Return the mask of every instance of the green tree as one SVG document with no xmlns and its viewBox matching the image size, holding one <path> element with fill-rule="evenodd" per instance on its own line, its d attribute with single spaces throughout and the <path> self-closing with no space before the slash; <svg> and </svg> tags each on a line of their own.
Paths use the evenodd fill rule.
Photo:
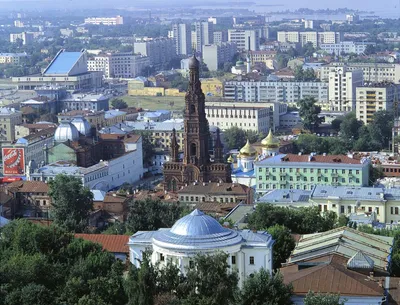
<svg viewBox="0 0 400 305">
<path fill-rule="evenodd" d="M 122 99 L 120 98 L 114 98 L 109 102 L 111 102 L 111 106 L 115 109 L 124 109 L 128 107 L 127 103 Z"/>
<path fill-rule="evenodd" d="M 369 129 L 372 140 L 381 143 L 382 147 L 388 147 L 389 142 L 392 136 L 392 131 L 394 120 L 394 113 L 386 110 L 384 111 L 379 111 L 373 114 L 373 120 L 371 124 L 369 124 Z"/>
<path fill-rule="evenodd" d="M 159 200 L 153 200 L 148 198 L 144 200 L 138 200 L 130 199 L 129 206 L 128 219 L 126 223 L 126 227 L 129 231 L 134 233 L 138 231 L 146 231 L 157 230 L 161 228 L 169 228 L 179 219 L 181 215 L 182 207 L 175 204 L 171 204 L 163 203 Z"/>
<path fill-rule="evenodd" d="M 83 187 L 81 179 L 71 176 L 59 174 L 55 178 L 49 182 L 49 195 L 52 199 L 52 208 L 51 212 L 55 223 L 70 232 L 83 232 L 88 225 L 89 216 L 92 209 L 93 199 L 93 195 L 87 187 Z"/>
<path fill-rule="evenodd" d="M 224 139 L 228 150 L 234 149 L 238 149 L 242 148 L 245 144 L 247 139 L 245 130 L 239 128 L 235 126 L 234 126 L 230 128 L 229 128 L 224 131 Z"/>
<path fill-rule="evenodd" d="M 244 283 L 243 288 L 241 292 L 241 296 L 240 305 L 288 305 L 292 304 L 291 297 L 293 290 L 292 286 L 284 284 L 282 275 L 278 273 L 272 276 L 264 269 L 260 269 L 260 271 L 255 273 L 252 277 L 248 277 Z"/>
<path fill-rule="evenodd" d="M 316 51 L 312 43 L 310 42 L 309 42 L 303 46 L 301 52 L 301 54 L 307 57 L 313 56 L 313 55 L 315 52 Z"/>
<path fill-rule="evenodd" d="M 267 232 L 272 236 L 275 241 L 273 248 L 273 257 L 274 269 L 276 270 L 280 268 L 282 263 L 285 263 L 291 252 L 295 246 L 295 242 L 293 238 L 289 229 L 284 226 L 280 225 L 275 225 L 266 229 Z"/>
<path fill-rule="evenodd" d="M 358 139 L 359 135 L 359 130 L 362 125 L 362 122 L 357 120 L 356 115 L 353 111 L 344 117 L 342 122 L 340 125 L 340 129 L 341 137 L 346 140 L 349 141 L 354 141 Z"/>
<path fill-rule="evenodd" d="M 340 227 L 347 226 L 349 222 L 349 218 L 343 214 L 341 214 L 338 219 L 338 227 Z"/>
<path fill-rule="evenodd" d="M 310 97 L 306 97 L 298 102 L 297 105 L 299 108 L 299 114 L 303 122 L 305 128 L 312 131 L 315 131 L 318 127 L 322 121 L 322 118 L 318 117 L 321 111 L 321 107 L 316 105 L 316 101 L 315 98 Z"/>
<path fill-rule="evenodd" d="M 152 134 L 150 131 L 142 131 L 138 133 L 142 136 L 142 144 L 143 162 L 145 167 L 151 165 L 152 160 L 154 153 L 154 147 L 155 147 L 153 143 Z"/>
<path fill-rule="evenodd" d="M 369 184 L 370 186 L 374 185 L 377 181 L 378 179 L 382 179 L 384 176 L 383 168 L 380 166 L 374 166 L 371 164 L 370 163 L 369 170 Z"/>
<path fill-rule="evenodd" d="M 340 295 L 332 294 L 319 294 L 321 293 L 315 294 L 314 292 L 310 291 L 306 296 L 304 300 L 304 304 L 307 305 L 345 305 L 346 301 L 347 300 L 342 300 L 340 299 Z"/>
</svg>

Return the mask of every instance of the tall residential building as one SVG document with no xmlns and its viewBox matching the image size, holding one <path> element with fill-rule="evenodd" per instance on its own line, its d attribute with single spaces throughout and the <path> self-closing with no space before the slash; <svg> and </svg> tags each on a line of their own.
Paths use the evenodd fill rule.
<svg viewBox="0 0 400 305">
<path fill-rule="evenodd" d="M 23 45 L 30 45 L 34 40 L 34 35 L 33 33 L 25 32 L 21 32 L 23 33 L 11 34 L 10 35 L 10 41 L 11 43 L 15 43 L 19 40 L 22 40 Z"/>
<path fill-rule="evenodd" d="M 1 120 L 0 129 L 0 143 L 11 143 L 15 141 L 16 140 L 15 135 L 15 126 L 18 125 L 22 124 L 22 112 L 12 108 L 1 107 L 0 110 L 0 122 Z"/>
<path fill-rule="evenodd" d="M 270 190 L 277 189 L 299 189 L 310 190 L 317 185 L 350 186 L 356 187 L 367 186 L 369 181 L 369 162 L 367 159 L 363 160 L 359 160 L 351 158 L 345 155 L 315 155 L 279 154 L 274 156 L 263 156 L 255 162 L 255 167 L 254 172 L 256 176 L 256 189 L 258 193 L 264 193 Z"/>
<path fill-rule="evenodd" d="M 236 53 L 237 52 L 237 48 L 235 43 L 227 42 L 222 43 L 209 45 L 203 45 L 202 55 L 203 61 L 207 66 L 210 71 L 214 71 L 219 69 L 226 62 L 230 62 Z"/>
<path fill-rule="evenodd" d="M 177 24 L 173 25 L 173 37 L 175 40 L 176 50 L 176 54 L 179 55 L 189 55 L 193 53 L 192 49 L 191 28 L 190 24 Z"/>
<path fill-rule="evenodd" d="M 349 112 L 355 110 L 356 102 L 356 87 L 363 86 L 363 74 L 361 70 L 349 71 L 342 67 L 340 67 L 335 70 L 329 73 L 329 104 L 332 111 L 347 111 Z"/>
<path fill-rule="evenodd" d="M 260 44 L 260 31 L 258 30 L 251 30 L 233 29 L 229 29 L 228 32 L 228 41 L 236 43 L 238 50 L 244 51 L 247 50 L 255 51 L 259 50 Z"/>
<path fill-rule="evenodd" d="M 342 39 L 342 34 L 339 32 L 318 32 L 314 31 L 306 32 L 295 32 L 297 31 L 287 32 L 279 31 L 277 34 L 278 42 L 283 43 L 289 42 L 296 43 L 301 43 L 302 47 L 308 43 L 312 43 L 314 47 L 318 47 L 320 44 L 339 43 Z"/>
<path fill-rule="evenodd" d="M 228 40 L 228 32 L 226 31 L 214 31 L 213 36 L 213 40 L 214 44 L 222 43 L 223 42 L 227 42 Z"/>
<path fill-rule="evenodd" d="M 321 82 L 276 82 L 270 81 L 270 82 L 236 81 L 227 81 L 224 86 L 224 99 L 245 102 L 267 102 L 272 101 L 280 103 L 296 104 L 301 99 L 308 97 L 314 97 L 320 105 L 328 104 L 328 84 Z"/>
<path fill-rule="evenodd" d="M 84 22 L 85 24 L 102 25 L 108 25 L 106 26 L 115 25 L 122 25 L 123 23 L 123 17 L 119 15 L 115 17 L 101 17 L 85 18 Z"/>
<path fill-rule="evenodd" d="M 106 78 L 133 78 L 141 75 L 142 70 L 146 67 L 150 65 L 149 57 L 140 55 L 136 55 L 130 52 L 125 53 L 108 53 L 103 55 L 95 56 L 94 58 L 87 61 L 88 71 L 102 71 Z"/>
<path fill-rule="evenodd" d="M 160 39 L 143 40 L 139 40 L 134 42 L 134 53 L 140 54 L 149 58 L 150 65 L 159 66 L 164 63 L 168 63 L 172 59 L 176 57 L 176 50 L 175 41 L 172 39 L 158 38 Z"/>
<path fill-rule="evenodd" d="M 320 77 L 321 81 L 328 81 L 330 72 L 335 71 L 337 67 L 346 67 L 347 71 L 362 70 L 363 76 L 365 82 L 381 82 L 385 81 L 392 82 L 396 84 L 400 84 L 400 64 L 380 63 L 352 63 L 334 62 L 327 66 L 321 67 L 320 73 Z"/>
<path fill-rule="evenodd" d="M 196 22 L 194 23 L 196 35 L 196 51 L 198 52 L 202 52 L 202 48 L 204 45 L 208 45 L 213 43 L 213 23 L 205 21 L 201 21 L 203 22 Z"/>
<path fill-rule="evenodd" d="M 394 102 L 397 94 L 397 102 L 399 95 L 399 90 L 398 86 L 390 83 L 379 83 L 377 84 L 372 84 L 368 86 L 358 87 L 356 89 L 356 111 L 357 119 L 362 121 L 366 124 L 372 122 L 374 113 L 378 111 L 386 110 L 390 111 L 394 111 Z"/>
</svg>

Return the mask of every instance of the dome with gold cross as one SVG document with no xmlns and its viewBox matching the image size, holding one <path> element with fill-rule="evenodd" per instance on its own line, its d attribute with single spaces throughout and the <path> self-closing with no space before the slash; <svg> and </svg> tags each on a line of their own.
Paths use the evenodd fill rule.
<svg viewBox="0 0 400 305">
<path fill-rule="evenodd" d="M 241 148 L 239 152 L 241 157 L 252 157 L 256 156 L 257 152 L 255 148 L 250 144 L 249 140 L 248 139 L 244 147 Z"/>
<path fill-rule="evenodd" d="M 266 148 L 279 148 L 280 144 L 280 140 L 274 137 L 271 129 L 270 128 L 268 136 L 261 141 L 262 146 Z"/>
</svg>

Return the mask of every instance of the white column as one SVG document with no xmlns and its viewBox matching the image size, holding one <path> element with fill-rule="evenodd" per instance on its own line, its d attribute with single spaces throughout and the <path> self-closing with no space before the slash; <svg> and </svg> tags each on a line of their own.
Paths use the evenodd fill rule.
<svg viewBox="0 0 400 305">
<path fill-rule="evenodd" d="M 233 254 L 229 253 L 228 259 L 228 263 L 230 271 L 231 273 L 232 271 L 232 255 Z"/>
<path fill-rule="evenodd" d="M 239 282 L 239 283 L 240 288 L 243 284 L 244 274 L 243 258 L 242 256 L 243 256 L 241 251 L 240 251 L 236 253 L 237 262 L 238 266 Z"/>
<path fill-rule="evenodd" d="M 179 269 L 182 274 L 184 273 L 183 258 L 181 257 L 179 257 Z"/>
</svg>

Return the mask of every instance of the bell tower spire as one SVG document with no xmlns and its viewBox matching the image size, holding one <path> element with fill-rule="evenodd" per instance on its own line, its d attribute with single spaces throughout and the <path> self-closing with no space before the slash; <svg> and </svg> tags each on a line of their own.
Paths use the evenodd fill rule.
<svg viewBox="0 0 400 305">
<path fill-rule="evenodd" d="M 220 130 L 221 129 L 217 128 L 217 135 L 214 150 L 214 162 L 221 163 L 223 163 L 223 145 L 220 138 Z"/>
<path fill-rule="evenodd" d="M 172 132 L 171 147 L 171 161 L 174 162 L 179 162 L 179 155 L 178 157 L 179 151 L 179 146 L 177 142 L 176 133 L 176 131 L 174 127 Z"/>
</svg>

